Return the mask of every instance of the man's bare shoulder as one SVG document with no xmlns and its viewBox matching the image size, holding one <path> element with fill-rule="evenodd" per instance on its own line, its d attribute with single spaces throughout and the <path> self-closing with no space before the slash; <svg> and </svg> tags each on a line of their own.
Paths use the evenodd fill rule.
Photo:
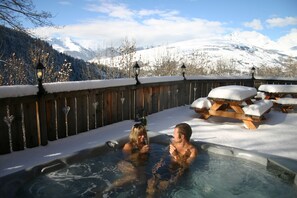
<svg viewBox="0 0 297 198">
<path fill-rule="evenodd" d="M 191 154 L 192 152 L 194 156 L 197 156 L 198 155 L 198 151 L 196 147 L 192 144 L 190 144 L 189 149 L 191 152 Z"/>
</svg>

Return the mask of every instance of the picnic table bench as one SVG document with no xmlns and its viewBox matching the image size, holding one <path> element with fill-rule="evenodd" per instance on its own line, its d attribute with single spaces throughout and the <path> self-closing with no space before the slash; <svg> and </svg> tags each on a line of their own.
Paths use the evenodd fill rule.
<svg viewBox="0 0 297 198">
<path fill-rule="evenodd" d="M 274 106 L 279 106 L 282 112 L 287 113 L 288 113 L 288 110 L 290 110 L 294 109 L 295 106 L 297 106 L 297 85 L 284 85 L 266 84 L 262 84 L 264 85 L 260 85 L 258 89 L 259 91 L 264 93 L 265 95 L 265 99 L 271 99 L 274 104 Z"/>
<path fill-rule="evenodd" d="M 192 103 L 190 108 L 194 109 L 197 113 L 201 114 L 201 119 L 207 119 L 212 116 L 226 117 L 236 119 L 242 120 L 248 129 L 257 129 L 255 123 L 263 120 L 265 113 L 269 112 L 274 103 L 268 100 L 261 100 L 254 102 L 252 101 L 253 97 L 257 94 L 257 90 L 255 88 L 236 85 L 231 85 L 229 86 L 224 86 L 213 89 L 209 93 L 207 98 L 200 98 L 196 100 Z"/>
</svg>

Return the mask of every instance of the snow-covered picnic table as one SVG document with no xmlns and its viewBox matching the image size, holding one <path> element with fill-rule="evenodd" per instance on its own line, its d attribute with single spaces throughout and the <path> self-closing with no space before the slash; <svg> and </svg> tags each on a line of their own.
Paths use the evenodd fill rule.
<svg viewBox="0 0 297 198">
<path fill-rule="evenodd" d="M 252 129 L 256 129 L 255 122 L 259 122 L 263 119 L 263 115 L 269 111 L 273 105 L 271 101 L 267 100 L 262 100 L 254 102 L 251 100 L 257 95 L 257 91 L 255 88 L 243 86 L 235 85 L 229 85 L 215 88 L 210 91 L 207 98 L 200 98 L 193 102 L 191 106 L 196 112 L 201 114 L 201 118 L 206 119 L 212 116 L 216 116 L 232 118 L 242 120 L 245 124 L 247 128 Z"/>
<path fill-rule="evenodd" d="M 258 89 L 259 91 L 264 93 L 265 95 L 265 99 L 272 99 L 273 102 L 277 105 L 279 105 L 282 111 L 282 112 L 287 113 L 289 109 L 293 109 L 295 105 L 296 107 L 297 105 L 297 85 L 284 85 L 266 84 L 262 84 L 264 85 L 260 85 Z"/>
</svg>

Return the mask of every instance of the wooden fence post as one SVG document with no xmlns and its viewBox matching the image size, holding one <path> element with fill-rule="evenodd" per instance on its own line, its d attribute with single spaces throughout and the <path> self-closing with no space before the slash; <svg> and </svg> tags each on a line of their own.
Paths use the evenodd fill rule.
<svg viewBox="0 0 297 198">
<path fill-rule="evenodd" d="M 37 101 L 38 105 L 37 118 L 39 126 L 40 140 L 41 145 L 47 145 L 48 143 L 47 128 L 46 123 L 47 125 L 46 118 L 46 107 L 45 100 L 44 96 L 39 96 Z"/>
</svg>

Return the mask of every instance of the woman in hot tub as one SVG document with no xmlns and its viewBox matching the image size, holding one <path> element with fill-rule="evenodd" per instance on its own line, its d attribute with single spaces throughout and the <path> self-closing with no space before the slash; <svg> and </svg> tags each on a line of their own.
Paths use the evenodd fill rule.
<svg viewBox="0 0 297 198">
<path fill-rule="evenodd" d="M 138 123 L 133 126 L 129 135 L 129 141 L 124 145 L 122 150 L 126 159 L 121 161 L 117 165 L 119 170 L 123 173 L 123 176 L 112 183 L 112 185 L 108 187 L 105 191 L 109 191 L 114 188 L 121 187 L 132 182 L 138 181 L 139 182 L 144 182 L 146 178 L 145 177 L 145 167 L 148 161 L 148 156 L 150 148 L 149 147 L 149 143 L 146 129 L 144 125 L 140 123 Z"/>
</svg>

